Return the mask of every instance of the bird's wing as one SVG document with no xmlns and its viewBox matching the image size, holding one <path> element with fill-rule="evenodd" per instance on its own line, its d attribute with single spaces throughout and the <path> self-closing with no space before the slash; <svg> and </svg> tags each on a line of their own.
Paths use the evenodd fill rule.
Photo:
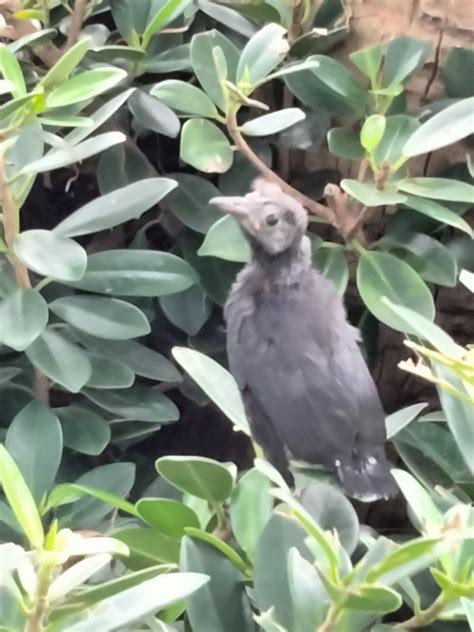
<svg viewBox="0 0 474 632">
<path fill-rule="evenodd" d="M 326 293 L 328 303 L 321 305 L 321 289 L 310 286 L 293 304 L 250 315 L 250 306 L 240 305 L 240 318 L 229 321 L 228 344 L 230 367 L 241 389 L 247 391 L 271 421 L 276 431 L 295 458 L 334 467 L 334 458 L 350 459 L 356 438 L 362 432 L 377 444 L 383 444 L 385 438 L 380 415 L 381 408 L 375 388 L 358 346 L 354 329 L 346 323 L 340 299 L 334 294 Z"/>
</svg>

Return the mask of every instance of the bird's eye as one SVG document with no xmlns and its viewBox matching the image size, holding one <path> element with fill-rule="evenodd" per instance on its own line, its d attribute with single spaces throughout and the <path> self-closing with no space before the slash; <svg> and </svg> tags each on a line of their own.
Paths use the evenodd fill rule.
<svg viewBox="0 0 474 632">
<path fill-rule="evenodd" d="M 270 226 L 274 226 L 279 222 L 279 218 L 274 214 L 268 214 L 265 219 L 267 224 Z"/>
</svg>

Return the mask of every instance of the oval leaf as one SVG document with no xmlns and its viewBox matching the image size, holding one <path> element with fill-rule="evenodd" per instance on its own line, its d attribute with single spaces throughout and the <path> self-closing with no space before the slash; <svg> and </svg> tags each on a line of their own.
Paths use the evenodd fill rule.
<svg viewBox="0 0 474 632">
<path fill-rule="evenodd" d="M 80 296 L 70 296 L 57 299 L 50 304 L 50 309 L 58 316 L 73 326 L 90 334 L 107 339 L 116 340 L 133 338 L 148 334 L 150 330 L 150 325 L 144 314 L 138 308 L 131 304 L 117 299 L 82 295 Z"/>
<path fill-rule="evenodd" d="M 184 534 L 187 527 L 200 528 L 199 520 L 194 511 L 182 503 L 176 500 L 160 498 L 156 499 L 152 498 L 143 498 L 136 503 L 138 513 L 142 519 L 155 529 L 168 536 L 175 539 L 180 539 Z"/>
<path fill-rule="evenodd" d="M 214 118 L 218 115 L 216 107 L 209 97 L 201 90 L 195 86 L 180 80 L 167 80 L 155 85 L 150 92 L 151 95 L 158 98 L 163 103 L 177 111 L 202 117 Z"/>
<path fill-rule="evenodd" d="M 0 304 L 0 320 L 1 324 L 0 333 L 0 341 L 4 344 L 18 351 L 26 349 L 44 330 L 48 322 L 49 317 L 47 304 L 39 292 L 33 289 L 19 289 L 4 298 Z"/>
<path fill-rule="evenodd" d="M 53 231 L 65 236 L 69 237 L 83 235 L 107 229 L 132 219 L 136 219 L 156 204 L 166 195 L 178 185 L 175 181 L 167 178 L 151 178 L 140 180 L 102 196 L 85 205 L 76 211 L 57 226 Z"/>
<path fill-rule="evenodd" d="M 83 276 L 87 263 L 87 255 L 85 250 L 75 241 L 51 231 L 35 229 L 22 232 L 16 236 L 13 242 L 13 250 L 17 257 L 30 269 L 39 274 L 61 281 L 77 281 Z"/>
<path fill-rule="evenodd" d="M 141 90 L 136 90 L 129 100 L 129 107 L 134 116 L 144 128 L 165 135 L 169 137 L 174 138 L 179 134 L 180 124 L 178 117 L 166 104 L 162 103 L 156 98 Z"/>
<path fill-rule="evenodd" d="M 116 415 L 121 419 L 127 419 L 139 421 L 150 422 L 168 423 L 176 421 L 179 417 L 179 412 L 174 403 L 167 397 L 161 393 L 144 386 L 137 384 L 126 390 L 97 390 L 88 388 L 83 390 L 84 395 L 96 405 Z"/>
<path fill-rule="evenodd" d="M 33 365 L 55 382 L 72 392 L 79 392 L 90 378 L 92 370 L 90 362 L 85 352 L 53 329 L 47 328 L 26 350 L 26 354 Z"/>
<path fill-rule="evenodd" d="M 211 503 L 222 503 L 230 496 L 235 482 L 237 470 L 235 465 L 231 463 L 222 463 L 203 457 L 171 456 L 159 458 L 156 462 L 156 466 L 158 473 L 174 486 L 182 491 L 203 499 L 207 500 Z"/>
<path fill-rule="evenodd" d="M 144 250 L 124 250 L 118 249 L 94 254 L 89 257 L 86 273 L 80 281 L 69 284 L 81 289 L 110 295 L 151 297 L 168 295 L 185 290 L 196 283 L 197 275 L 191 266 L 182 259 L 169 253 Z"/>
<path fill-rule="evenodd" d="M 246 262 L 250 260 L 250 248 L 249 244 L 245 238 L 237 221 L 229 215 L 218 220 L 209 230 L 202 245 L 198 251 L 198 256 L 211 256 L 216 257 L 230 261 L 241 262 Z"/>
<path fill-rule="evenodd" d="M 104 419 L 94 412 L 76 405 L 73 405 L 54 409 L 54 413 L 58 416 L 62 429 L 64 445 L 73 450 L 80 453 L 95 456 L 100 454 L 105 448 L 110 440 L 111 433 L 110 428 Z"/>
<path fill-rule="evenodd" d="M 427 318 L 431 321 L 434 317 L 434 304 L 432 295 L 428 288 L 419 276 L 410 266 L 394 256 L 386 253 L 366 251 L 360 258 L 357 270 L 357 285 L 362 298 L 369 309 L 377 318 L 394 329 L 407 333 L 415 333 L 411 327 L 407 329 L 407 325 L 405 321 L 398 318 L 381 298 L 386 297 L 395 304 L 407 307 Z"/>
<path fill-rule="evenodd" d="M 174 347 L 172 353 L 176 360 L 182 367 L 207 395 L 234 424 L 235 428 L 249 434 L 248 424 L 237 384 L 230 373 L 213 359 L 197 351 L 180 347 Z"/>
<path fill-rule="evenodd" d="M 305 114 L 300 108 L 287 108 L 253 119 L 247 122 L 241 127 L 241 131 L 244 135 L 251 136 L 264 136 L 277 133 L 292 126 L 305 118 Z"/>
<path fill-rule="evenodd" d="M 62 430 L 58 419 L 48 406 L 39 401 L 33 401 L 24 408 L 13 420 L 7 432 L 6 439 L 6 447 L 20 469 L 27 485 L 37 503 L 41 501 L 44 494 L 50 490 L 53 484 L 61 461 L 63 446 Z"/>
<path fill-rule="evenodd" d="M 180 145 L 180 156 L 182 160 L 199 170 L 208 173 L 223 173 L 229 169 L 233 160 L 233 155 L 231 146 L 228 139 L 224 134 L 216 125 L 205 119 L 190 119 L 184 125 L 182 131 Z"/>
<path fill-rule="evenodd" d="M 474 133 L 474 96 L 457 102 L 445 108 L 433 116 L 420 127 L 408 140 L 403 148 L 403 155 L 410 157 L 430 152 L 454 143 Z"/>
<path fill-rule="evenodd" d="M 289 49 L 285 28 L 275 23 L 264 25 L 248 42 L 241 54 L 237 70 L 237 82 L 250 85 L 255 84 L 266 77 L 285 57 Z"/>
<path fill-rule="evenodd" d="M 47 97 L 46 102 L 48 108 L 57 108 L 66 106 L 90 99 L 105 92 L 115 86 L 127 77 L 126 71 L 116 68 L 109 67 L 107 68 L 98 68 L 80 73 L 76 75 L 72 78 L 59 84 L 56 88 L 51 91 Z"/>
</svg>

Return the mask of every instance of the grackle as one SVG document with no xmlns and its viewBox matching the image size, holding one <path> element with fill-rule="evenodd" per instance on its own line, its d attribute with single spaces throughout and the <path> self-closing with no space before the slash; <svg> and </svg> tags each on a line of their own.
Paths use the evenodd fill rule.
<svg viewBox="0 0 474 632">
<path fill-rule="evenodd" d="M 227 347 L 230 369 L 240 388 L 253 437 L 262 447 L 268 460 L 291 482 L 289 459 L 324 467 L 334 473 L 347 494 L 360 500 L 369 501 L 395 494 L 396 488 L 385 453 L 386 434 L 383 409 L 374 383 L 358 346 L 358 331 L 347 322 L 343 302 L 333 284 L 312 268 L 310 241 L 306 235 L 307 217 L 305 209 L 276 184 L 259 179 L 254 183 L 253 190 L 243 197 L 216 197 L 210 201 L 238 221 L 251 247 L 251 260 L 238 275 L 226 303 Z"/>
</svg>

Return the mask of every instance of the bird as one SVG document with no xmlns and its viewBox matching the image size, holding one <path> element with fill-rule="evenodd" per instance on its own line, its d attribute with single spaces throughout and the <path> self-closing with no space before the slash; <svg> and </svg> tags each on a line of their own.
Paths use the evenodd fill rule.
<svg viewBox="0 0 474 632">
<path fill-rule="evenodd" d="M 237 220 L 250 246 L 251 255 L 248 262 L 237 275 L 224 307 L 229 368 L 240 390 L 252 437 L 262 449 L 266 458 L 283 476 L 290 485 L 294 484 L 290 461 L 324 468 L 335 475 L 347 496 L 367 502 L 395 495 L 397 490 L 385 452 L 386 436 L 384 411 L 376 388 L 359 346 L 360 334 L 348 321 L 343 301 L 334 285 L 311 266 L 311 242 L 307 234 L 308 221 L 306 209 L 276 183 L 258 177 L 249 193 L 242 196 L 216 196 L 209 202 Z"/>
</svg>

